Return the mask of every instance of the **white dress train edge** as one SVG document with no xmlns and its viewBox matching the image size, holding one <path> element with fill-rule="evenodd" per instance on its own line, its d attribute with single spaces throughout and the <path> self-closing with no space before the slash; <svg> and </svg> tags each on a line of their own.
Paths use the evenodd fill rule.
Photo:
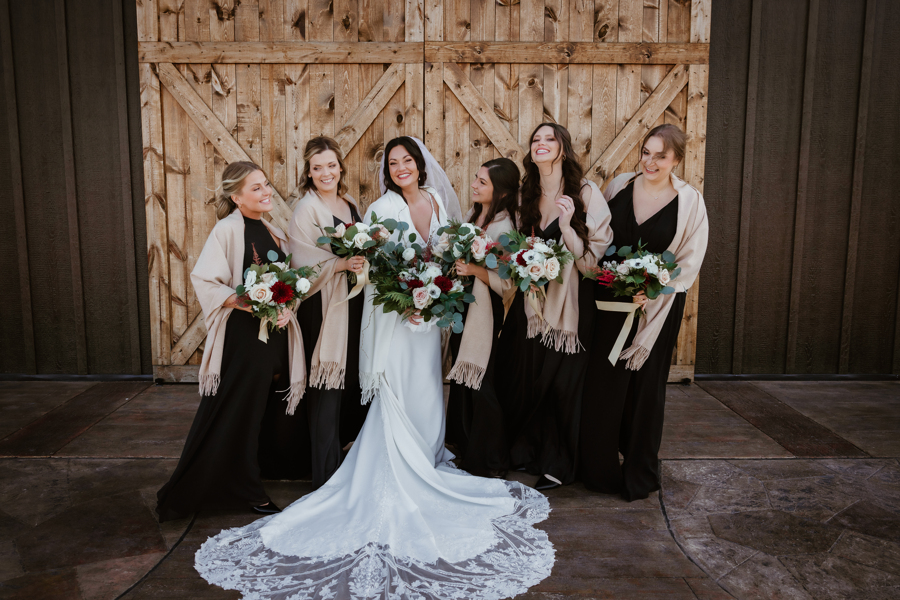
<svg viewBox="0 0 900 600">
<path fill-rule="evenodd" d="M 518 595 L 550 575 L 555 552 L 545 533 L 532 526 L 548 517 L 550 509 L 547 497 L 519 483 L 471 476 L 447 462 L 453 457 L 443 446 L 445 424 L 441 370 L 440 329 L 414 332 L 396 321 L 383 376 L 362 430 L 340 468 L 322 488 L 297 500 L 279 514 L 262 518 L 247 526 L 223 531 L 205 542 L 195 556 L 195 568 L 207 582 L 242 592 L 247 600 L 330 600 L 383 598 L 387 600 L 498 600 Z M 372 302 L 370 288 L 365 302 Z"/>
</svg>

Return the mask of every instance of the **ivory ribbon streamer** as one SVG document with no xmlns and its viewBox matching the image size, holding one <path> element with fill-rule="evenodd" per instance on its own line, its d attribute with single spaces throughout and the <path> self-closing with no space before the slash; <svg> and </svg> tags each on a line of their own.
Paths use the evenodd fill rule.
<svg viewBox="0 0 900 600">
<path fill-rule="evenodd" d="M 615 366 L 631 328 L 634 320 L 634 312 L 639 309 L 641 305 L 636 303 L 632 303 L 601 301 L 597 301 L 596 304 L 599 310 L 611 312 L 623 312 L 628 314 L 620 332 L 608 357 L 611 364 Z"/>
<path fill-rule="evenodd" d="M 364 265 L 362 273 L 357 274 L 357 281 L 356 283 L 346 298 L 336 304 L 341 304 L 350 300 L 358 295 L 362 292 L 368 282 L 368 277 L 370 266 L 368 259 L 364 260 Z"/>
<path fill-rule="evenodd" d="M 262 342 L 267 343 L 268 339 L 268 330 L 267 325 L 269 321 L 266 317 L 266 319 L 260 319 L 260 328 L 258 338 Z"/>
<path fill-rule="evenodd" d="M 543 300 L 547 297 L 543 288 L 537 288 L 536 291 L 532 289 L 526 292 L 526 296 L 532 309 L 533 309 L 541 321 L 545 321 L 540 305 L 541 305 L 541 300 L 538 296 L 543 296 Z"/>
</svg>

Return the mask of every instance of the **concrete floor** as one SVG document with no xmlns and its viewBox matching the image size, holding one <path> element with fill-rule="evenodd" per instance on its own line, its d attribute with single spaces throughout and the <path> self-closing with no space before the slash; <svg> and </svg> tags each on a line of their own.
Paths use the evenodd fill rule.
<svg viewBox="0 0 900 600">
<path fill-rule="evenodd" d="M 520 598 L 550 600 L 591 598 L 716 600 L 730 598 L 864 599 L 900 598 L 900 382 L 705 382 L 694 386 L 669 385 L 663 447 L 663 491 L 646 500 L 628 503 L 616 497 L 590 493 L 578 484 L 549 492 L 553 513 L 541 526 L 548 532 L 558 554 L 552 576 Z M 0 382 L 0 598 L 82 600 L 166 598 L 239 598 L 238 594 L 210 586 L 193 571 L 193 554 L 204 540 L 223 528 L 251 523 L 253 514 L 203 511 L 194 519 L 158 524 L 154 516 L 155 494 L 174 467 L 199 399 L 194 385 L 155 386 L 138 383 Z M 283 506 L 310 491 L 306 482 L 267 482 L 267 488 L 276 503 Z"/>
</svg>

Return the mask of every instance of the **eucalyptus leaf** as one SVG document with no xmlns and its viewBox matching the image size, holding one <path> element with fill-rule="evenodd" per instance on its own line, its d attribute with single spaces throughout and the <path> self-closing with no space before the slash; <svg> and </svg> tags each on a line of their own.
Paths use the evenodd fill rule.
<svg viewBox="0 0 900 600">
<path fill-rule="evenodd" d="M 238 285 L 235 291 L 237 295 L 240 296 L 244 294 L 246 290 L 244 286 L 245 285 Z"/>
<path fill-rule="evenodd" d="M 681 273 L 681 267 L 677 267 L 677 268 L 673 270 L 670 274 L 670 278 L 674 279 L 675 278 Z"/>
<path fill-rule="evenodd" d="M 322 236 L 317 239 L 317 244 L 329 244 L 330 242 L 330 238 L 326 236 Z"/>
<path fill-rule="evenodd" d="M 373 240 L 368 240 L 370 241 L 365 242 L 363 246 L 363 249 L 371 248 L 371 247 L 375 246 L 377 242 Z"/>
<path fill-rule="evenodd" d="M 267 257 L 269 261 L 277 261 L 278 259 L 278 253 L 273 250 L 269 250 L 267 254 Z"/>
<path fill-rule="evenodd" d="M 631 246 L 624 246 L 618 250 L 617 254 L 622 257 L 626 257 L 627 255 L 632 253 L 632 249 Z"/>
<path fill-rule="evenodd" d="M 457 334 L 462 333 L 464 326 L 462 322 L 454 322 L 452 326 L 452 331 Z"/>
<path fill-rule="evenodd" d="M 671 286 L 664 286 L 660 291 L 660 293 L 665 294 L 670 294 L 675 292 L 675 288 Z"/>
<path fill-rule="evenodd" d="M 610 256 L 616 253 L 616 246 L 614 245 L 610 245 L 607 249 L 605 253 L 605 256 Z"/>
<path fill-rule="evenodd" d="M 431 309 L 432 314 L 438 315 L 444 312 L 444 306 L 440 304 L 435 304 Z"/>
<path fill-rule="evenodd" d="M 384 220 L 382 224 L 389 230 L 393 230 L 397 228 L 397 222 L 395 219 L 389 218 Z M 373 212 L 373 220 L 374 218 L 375 214 Z"/>
<path fill-rule="evenodd" d="M 408 238 L 410 242 L 414 242 L 417 238 L 418 237 L 416 233 L 415 234 L 414 232 L 409 234 Z"/>
<path fill-rule="evenodd" d="M 676 256 L 670 251 L 667 250 L 662 253 L 662 259 L 668 263 L 674 263 L 676 260 Z"/>
<path fill-rule="evenodd" d="M 409 224 L 401 221 L 402 222 L 398 222 L 397 226 L 401 231 L 405 231 L 409 229 Z"/>
<path fill-rule="evenodd" d="M 497 268 L 498 263 L 496 255 L 492 254 L 488 254 L 485 258 L 485 265 L 489 268 L 493 268 L 491 269 Z"/>
<path fill-rule="evenodd" d="M 510 242 L 509 238 L 507 234 L 503 234 L 498 238 L 498 242 L 503 246 L 508 246 Z"/>
<path fill-rule="evenodd" d="M 522 292 L 528 291 L 531 281 L 530 275 L 529 277 L 527 277 L 520 283 L 519 288 Z"/>
<path fill-rule="evenodd" d="M 345 232 L 344 237 L 346 239 L 352 239 L 359 231 L 358 227 L 355 225 L 348 227 Z"/>
<path fill-rule="evenodd" d="M 453 314 L 452 319 L 454 322 L 458 322 L 461 323 L 462 321 L 462 314 L 457 312 Z"/>
</svg>

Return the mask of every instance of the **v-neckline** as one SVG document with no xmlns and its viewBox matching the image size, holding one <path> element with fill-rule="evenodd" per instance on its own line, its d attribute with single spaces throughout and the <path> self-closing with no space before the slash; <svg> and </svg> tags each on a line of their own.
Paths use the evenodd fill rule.
<svg viewBox="0 0 900 600">
<path fill-rule="evenodd" d="M 404 200 L 404 203 L 410 215 L 410 220 L 412 228 L 417 235 L 424 240 L 427 246 L 429 241 L 430 241 L 431 235 L 432 224 L 435 219 L 435 203 L 429 193 L 428 197 L 431 211 L 428 224 L 429 228 L 428 236 L 423 236 L 416 226 L 411 213 L 409 205 Z"/>
</svg>

